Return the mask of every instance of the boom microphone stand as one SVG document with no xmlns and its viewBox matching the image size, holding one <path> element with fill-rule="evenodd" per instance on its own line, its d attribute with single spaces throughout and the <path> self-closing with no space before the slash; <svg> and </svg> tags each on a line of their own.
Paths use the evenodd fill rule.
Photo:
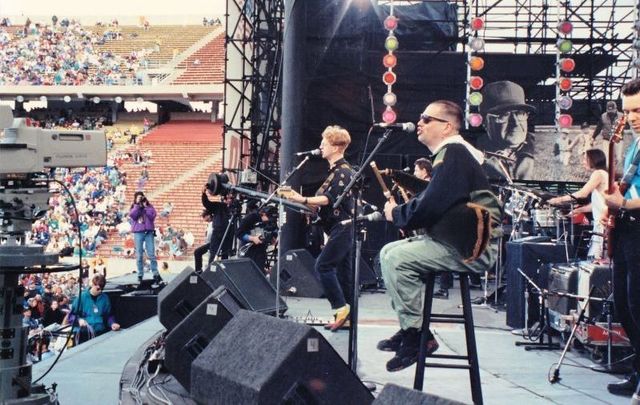
<svg viewBox="0 0 640 405">
<path fill-rule="evenodd" d="M 359 282 L 360 262 L 358 259 L 353 267 L 353 305 L 351 311 L 351 324 L 349 336 L 349 343 L 348 362 L 351 369 L 355 374 L 357 370 L 357 336 L 359 288 Z M 386 129 L 382 136 L 378 140 L 377 144 L 361 165 L 357 172 L 352 177 L 350 182 L 348 183 L 343 192 L 337 199 L 333 206 L 334 209 L 337 209 L 353 187 L 360 179 L 365 168 L 368 167 L 373 158 L 382 145 L 388 138 L 393 129 Z M 357 224 L 357 211 L 350 214 L 353 215 L 353 233 L 355 236 Z M 352 249 L 357 249 L 355 257 L 359 258 L 360 254 L 359 249 L 361 244 L 355 243 L 357 238 L 354 238 L 355 245 Z M 353 207 L 357 207 L 356 203 Z"/>
</svg>

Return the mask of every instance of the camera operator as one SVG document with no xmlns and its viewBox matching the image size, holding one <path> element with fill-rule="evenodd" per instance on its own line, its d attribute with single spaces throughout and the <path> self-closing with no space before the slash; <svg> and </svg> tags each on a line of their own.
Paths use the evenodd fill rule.
<svg viewBox="0 0 640 405">
<path fill-rule="evenodd" d="M 138 282 L 142 281 L 144 273 L 143 263 L 145 250 L 151 264 L 151 269 L 155 283 L 162 282 L 158 269 L 154 240 L 155 234 L 155 225 L 154 223 L 157 213 L 155 209 L 145 196 L 143 192 L 139 191 L 134 194 L 134 202 L 131 207 L 129 215 L 132 221 L 131 228 L 134 238 L 136 262 L 137 266 Z"/>
<path fill-rule="evenodd" d="M 252 201 L 248 204 L 247 213 L 240 222 L 235 236 L 240 240 L 241 246 L 240 250 L 241 256 L 252 259 L 263 273 L 267 274 L 269 271 L 265 268 L 267 256 L 267 248 L 277 237 L 277 227 L 276 222 L 271 220 L 274 213 L 272 207 L 263 207 L 257 210 L 256 201 Z"/>
</svg>

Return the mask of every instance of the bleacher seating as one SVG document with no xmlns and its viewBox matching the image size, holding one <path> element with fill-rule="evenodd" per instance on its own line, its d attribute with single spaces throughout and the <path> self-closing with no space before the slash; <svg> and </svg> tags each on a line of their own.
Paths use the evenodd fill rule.
<svg viewBox="0 0 640 405">
<path fill-rule="evenodd" d="M 194 53 L 178 65 L 178 69 L 185 69 L 185 71 L 176 79 L 171 84 L 207 84 L 220 83 L 224 81 L 224 35 L 220 35 Z"/>
</svg>

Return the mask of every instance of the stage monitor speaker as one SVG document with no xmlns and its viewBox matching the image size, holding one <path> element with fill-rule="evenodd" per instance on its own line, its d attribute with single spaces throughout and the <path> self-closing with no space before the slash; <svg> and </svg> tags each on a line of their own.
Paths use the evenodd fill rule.
<svg viewBox="0 0 640 405">
<path fill-rule="evenodd" d="M 191 372 L 191 364 L 234 315 L 241 309 L 240 302 L 222 285 L 204 300 L 181 322 L 165 337 L 165 365 L 171 373 L 186 390 L 190 390 Z"/>
<path fill-rule="evenodd" d="M 359 277 L 359 285 L 363 288 L 378 288 L 378 278 L 375 272 L 364 257 L 365 256 L 361 256 L 360 265 L 359 272 L 360 270 Z"/>
<path fill-rule="evenodd" d="M 373 400 L 373 396 L 319 332 L 312 327 L 252 312 L 240 310 L 218 334 L 192 364 L 191 375 L 191 397 L 199 403 L 216 404 L 370 404 Z"/>
<path fill-rule="evenodd" d="M 314 268 L 315 264 L 315 260 L 311 254 L 305 249 L 294 249 L 287 252 L 281 257 L 280 282 L 280 288 L 281 294 L 301 297 L 316 298 L 321 298 L 323 295 L 323 289 Z M 275 265 L 272 270 L 270 281 L 273 287 L 276 288 L 276 273 L 277 268 Z"/>
<path fill-rule="evenodd" d="M 276 308 L 276 293 L 275 289 L 260 270 L 253 260 L 249 259 L 231 259 L 216 262 L 211 266 L 211 270 L 200 274 L 214 289 L 222 285 L 226 286 L 245 308 L 252 311 L 275 315 Z M 283 314 L 288 308 L 285 302 L 279 297 L 279 308 L 280 314 Z"/>
<path fill-rule="evenodd" d="M 157 315 L 158 301 L 158 294 L 150 294 L 145 291 L 138 292 L 134 291 L 133 292 L 122 294 L 112 307 L 115 318 L 122 328 L 128 328 L 136 324 Z"/>
<path fill-rule="evenodd" d="M 547 263 L 559 263 L 566 262 L 566 248 L 571 249 L 563 244 L 558 244 L 550 242 L 533 242 L 515 240 L 506 243 L 506 257 L 505 268 L 507 279 L 507 308 L 506 321 L 507 325 L 513 328 L 525 328 L 525 304 L 524 293 L 527 288 L 527 280 L 516 270 L 521 269 L 528 276 L 541 288 L 547 288 L 547 279 L 546 274 L 538 274 L 541 265 Z M 529 305 L 527 327 L 531 326 L 537 320 L 539 312 L 536 305 Z"/>
<path fill-rule="evenodd" d="M 169 332 L 188 315 L 192 311 L 208 296 L 213 292 L 214 288 L 210 285 L 197 273 L 191 267 L 187 267 L 177 276 L 159 293 L 158 300 L 158 310 L 159 320 Z"/>
<path fill-rule="evenodd" d="M 435 395 L 399 386 L 388 382 L 373 403 L 376 405 L 397 405 L 401 404 L 424 405 L 462 405 L 464 403 L 448 399 Z"/>
<path fill-rule="evenodd" d="M 590 261 L 583 261 L 579 263 L 580 270 L 578 278 L 578 295 L 587 297 L 593 286 L 592 298 L 608 298 L 613 292 L 611 285 L 611 270 L 608 264 L 596 264 Z M 606 317 L 603 314 L 603 306 L 602 302 L 595 301 L 591 301 L 585 312 L 585 316 L 597 319 L 595 320 L 605 321 Z M 614 322 L 618 321 L 614 310 Z"/>
</svg>

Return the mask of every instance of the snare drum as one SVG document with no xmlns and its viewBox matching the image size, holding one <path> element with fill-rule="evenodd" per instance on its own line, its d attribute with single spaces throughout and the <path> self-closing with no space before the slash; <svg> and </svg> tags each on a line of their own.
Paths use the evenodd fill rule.
<svg viewBox="0 0 640 405">
<path fill-rule="evenodd" d="M 558 219 L 558 216 L 555 209 L 551 208 L 546 208 L 544 209 L 536 209 L 532 210 L 532 216 L 533 222 L 535 227 L 540 228 L 549 228 L 556 227 Z"/>
</svg>

